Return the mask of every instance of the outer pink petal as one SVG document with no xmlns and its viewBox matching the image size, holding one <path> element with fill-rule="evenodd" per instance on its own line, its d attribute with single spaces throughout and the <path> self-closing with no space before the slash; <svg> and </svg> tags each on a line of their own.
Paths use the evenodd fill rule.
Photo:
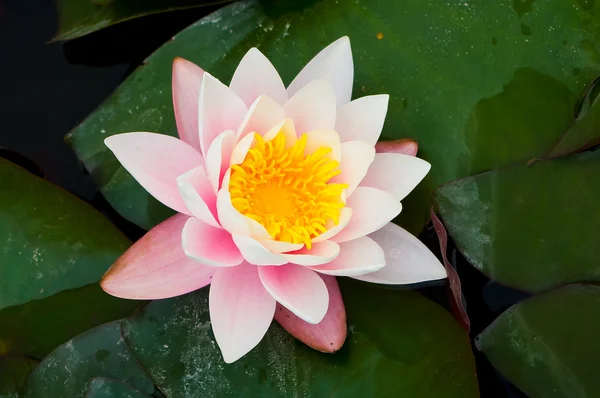
<svg viewBox="0 0 600 398">
<path fill-rule="evenodd" d="M 188 144 L 176 138 L 160 134 L 139 132 L 113 135 L 105 139 L 105 144 L 115 155 L 122 165 L 151 195 L 164 204 L 179 212 L 191 215 L 178 191 L 176 180 L 180 175 L 199 166 L 204 166 L 204 161 L 200 153 Z"/>
<path fill-rule="evenodd" d="M 244 103 L 230 88 L 226 86 L 207 72 L 205 72 L 202 82 L 200 93 L 199 108 L 199 114 L 198 119 L 199 123 L 200 145 L 204 156 L 206 157 L 208 149 L 215 138 L 224 131 L 231 130 L 236 131 L 243 119 L 248 109 Z"/>
<path fill-rule="evenodd" d="M 371 233 L 381 228 L 398 215 L 402 208 L 401 204 L 388 192 L 373 188 L 359 186 L 347 200 L 347 206 L 353 209 L 353 215 L 348 225 L 336 235 L 332 239 L 338 243 L 352 240 Z"/>
<path fill-rule="evenodd" d="M 235 134 L 233 130 L 228 130 L 221 133 L 214 139 L 207 151 L 205 160 L 206 162 L 206 169 L 209 180 L 216 194 L 220 188 L 221 182 L 226 172 L 230 165 L 230 161 L 235 141 Z"/>
<path fill-rule="evenodd" d="M 275 314 L 275 320 L 291 334 L 298 339 L 310 347 L 322 352 L 332 353 L 340 349 L 346 338 L 347 330 L 345 309 L 339 287 L 335 278 L 331 276 L 321 275 L 322 278 L 328 290 L 329 298 L 329 306 L 326 315 L 320 323 L 316 324 L 311 324 L 299 318 L 281 304 L 277 304 L 277 308 Z"/>
<path fill-rule="evenodd" d="M 327 129 L 333 130 L 335 125 L 336 109 L 335 95 L 331 87 L 327 81 L 323 80 L 315 80 L 302 88 L 292 97 L 288 100 L 284 106 L 284 110 L 287 117 L 291 118 L 294 122 L 296 131 L 299 135 L 308 131 Z"/>
<path fill-rule="evenodd" d="M 296 77 L 289 86 L 287 90 L 290 97 L 297 93 L 300 89 L 316 79 L 326 79 L 334 89 L 338 106 L 349 102 L 351 98 L 353 81 L 353 63 L 349 37 L 344 36 L 331 44 L 314 57 L 302 70 Z"/>
<path fill-rule="evenodd" d="M 183 250 L 187 256 L 207 266 L 218 267 L 225 267 L 238 265 L 242 263 L 243 258 L 233 241 L 230 233 L 220 228 L 213 227 L 205 223 L 198 219 L 192 217 L 186 223 L 183 229 L 181 237 L 181 243 Z"/>
<path fill-rule="evenodd" d="M 388 107 L 389 94 L 377 95 L 361 97 L 338 108 L 337 113 L 335 129 L 340 135 L 342 142 L 358 140 L 367 142 L 372 145 L 375 145 L 381 134 Z"/>
<path fill-rule="evenodd" d="M 377 271 L 381 269 L 385 266 L 385 258 L 382 248 L 374 241 L 368 237 L 364 236 L 348 242 L 340 243 L 340 252 L 339 256 L 330 262 L 319 266 L 311 267 L 311 269 L 324 274 L 338 276 L 357 276 Z"/>
<path fill-rule="evenodd" d="M 252 132 L 263 135 L 269 131 L 274 126 L 282 122 L 285 117 L 285 113 L 282 107 L 269 97 L 267 96 L 259 96 L 251 105 L 249 110 L 237 131 L 236 135 L 238 140 L 245 137 L 248 134 Z"/>
<path fill-rule="evenodd" d="M 251 48 L 240 61 L 231 81 L 230 88 L 237 93 L 242 100 L 249 106 L 261 95 L 267 95 L 275 100 L 279 105 L 285 103 L 288 98 L 286 90 L 282 80 L 275 68 L 267 58 L 256 48 Z"/>
<path fill-rule="evenodd" d="M 282 255 L 271 251 L 260 242 L 250 236 L 233 234 L 232 237 L 234 242 L 244 258 L 250 264 L 262 266 L 275 266 L 288 263 L 288 260 Z"/>
<path fill-rule="evenodd" d="M 369 169 L 367 174 L 359 185 L 381 189 L 391 193 L 398 200 L 402 200 L 420 183 L 430 170 L 431 166 L 428 162 L 414 156 L 390 153 L 375 154 L 375 160 Z"/>
<path fill-rule="evenodd" d="M 278 302 L 287 308 L 297 316 L 308 323 L 316 324 L 322 321 L 327 311 L 329 303 L 329 297 L 327 288 L 319 275 L 313 271 L 303 266 L 292 264 L 288 264 L 280 267 L 259 267 L 258 272 L 264 287 Z"/>
<path fill-rule="evenodd" d="M 382 270 L 353 278 L 373 283 L 388 284 L 407 284 L 446 278 L 447 274 L 444 267 L 425 245 L 411 234 L 402 228 L 392 223 L 388 224 L 369 236 L 382 247 L 386 261 L 386 265 Z"/>
<path fill-rule="evenodd" d="M 329 226 L 327 231 L 313 239 L 312 240 L 313 243 L 323 242 L 332 238 L 345 228 L 350 222 L 352 217 L 353 212 L 351 208 L 345 207 L 340 211 L 340 215 L 338 224 Z"/>
<path fill-rule="evenodd" d="M 276 302 L 265 290 L 258 276 L 256 267 L 244 263 L 236 267 L 220 268 L 215 271 L 209 295 L 209 306 L 212 328 L 218 345 L 226 363 L 231 363 L 237 360 L 254 348 L 261 340 L 267 331 L 272 321 L 275 310 Z"/>
<path fill-rule="evenodd" d="M 197 218 L 214 227 L 220 228 L 217 218 L 216 195 L 209 180 L 204 167 L 200 166 L 189 171 L 183 174 L 177 178 L 177 184 L 180 194 L 183 199 L 186 206 L 192 213 Z"/>
<path fill-rule="evenodd" d="M 172 92 L 174 108 L 175 118 L 180 139 L 186 142 L 199 151 L 200 147 L 198 127 L 198 105 L 200 89 L 204 72 L 200 67 L 182 58 L 177 57 L 173 63 Z"/>
<path fill-rule="evenodd" d="M 340 254 L 340 247 L 337 243 L 330 241 L 325 241 L 313 244 L 310 250 L 303 248 L 294 252 L 284 254 L 284 257 L 291 263 L 306 266 L 312 266 L 325 264 L 335 259 Z"/>
<path fill-rule="evenodd" d="M 375 157 L 375 150 L 372 144 L 362 141 L 349 141 L 341 144 L 341 149 L 342 153 L 340 167 L 341 173 L 331 179 L 331 182 L 344 183 L 350 186 L 346 189 L 346 193 L 349 197 L 363 179 L 367 173 Z M 388 171 L 387 174 L 393 174 Z"/>
<path fill-rule="evenodd" d="M 388 141 L 383 141 L 376 143 L 375 148 L 377 153 L 395 153 L 404 154 L 412 156 L 416 156 L 418 150 L 418 146 L 417 142 L 411 139 L 400 139 L 396 140 Z"/>
<path fill-rule="evenodd" d="M 101 282 L 102 288 L 113 296 L 130 299 L 161 299 L 181 295 L 208 285 L 211 281 L 214 268 L 204 266 L 187 257 L 181 247 L 181 231 L 189 216 L 178 214 L 166 220 L 152 229 L 125 252 L 113 265 L 104 276 Z"/>
</svg>

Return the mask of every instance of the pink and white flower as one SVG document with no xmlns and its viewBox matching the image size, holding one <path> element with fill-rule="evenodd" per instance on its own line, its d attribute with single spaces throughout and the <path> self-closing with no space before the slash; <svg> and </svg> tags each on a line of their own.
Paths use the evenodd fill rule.
<svg viewBox="0 0 600 398">
<path fill-rule="evenodd" d="M 124 167 L 154 197 L 179 213 L 153 228 L 118 259 L 101 281 L 103 289 L 114 296 L 135 299 L 160 299 L 184 294 L 210 284 L 209 307 L 213 331 L 226 363 L 236 361 L 259 343 L 277 312 L 276 319 L 294 335 L 321 351 L 335 351 L 343 344 L 346 334 L 345 311 L 335 276 L 347 276 L 374 283 L 403 284 L 446 278 L 446 273 L 440 262 L 420 241 L 391 221 L 402 211 L 400 201 L 425 177 L 431 165 L 402 151 L 416 153 L 416 143 L 379 144 L 385 153 L 375 153 L 387 110 L 389 95 L 372 95 L 352 100 L 353 63 L 349 39 L 344 36 L 323 50 L 308 63 L 287 88 L 268 59 L 256 47 L 249 50 L 238 65 L 229 87 L 192 63 L 179 58 L 173 63 L 173 102 L 180 139 L 160 134 L 141 132 L 113 135 L 104 141 Z"/>
</svg>

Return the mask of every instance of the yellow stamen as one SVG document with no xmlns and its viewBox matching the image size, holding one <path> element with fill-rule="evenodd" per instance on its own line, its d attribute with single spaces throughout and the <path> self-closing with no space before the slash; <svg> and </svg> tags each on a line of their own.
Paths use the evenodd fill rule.
<svg viewBox="0 0 600 398">
<path fill-rule="evenodd" d="M 241 213 L 257 221 L 264 226 L 274 240 L 295 243 L 303 243 L 310 250 L 312 239 L 327 231 L 327 225 L 330 221 L 337 225 L 341 209 L 345 206 L 340 196 L 347 185 L 328 181 L 340 173 L 339 163 L 328 156 L 332 149 L 325 147 L 318 147 L 313 153 L 304 155 L 307 138 L 304 133 L 291 147 L 287 148 L 285 135 L 280 131 L 272 140 L 267 142 L 259 135 L 255 133 L 255 143 L 241 164 L 232 166 L 229 188 L 233 206 Z"/>
</svg>

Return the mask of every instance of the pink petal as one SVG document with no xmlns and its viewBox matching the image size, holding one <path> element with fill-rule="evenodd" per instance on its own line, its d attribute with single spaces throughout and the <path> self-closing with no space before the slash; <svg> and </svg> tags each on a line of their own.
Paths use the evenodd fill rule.
<svg viewBox="0 0 600 398">
<path fill-rule="evenodd" d="M 256 267 L 244 263 L 236 267 L 220 268 L 215 271 L 209 295 L 209 307 L 211 323 L 215 338 L 226 363 L 231 363 L 237 360 L 254 348 L 262 339 L 271 324 L 275 310 L 276 302 L 265 290 L 258 276 Z"/>
<path fill-rule="evenodd" d="M 182 58 L 176 57 L 173 63 L 172 78 L 172 91 L 174 110 L 176 123 L 180 139 L 189 144 L 200 152 L 200 147 L 198 125 L 198 105 L 200 89 L 204 72 L 200 67 Z"/>
<path fill-rule="evenodd" d="M 289 86 L 287 90 L 290 97 L 295 94 L 308 84 L 317 79 L 326 79 L 334 89 L 338 105 L 344 104 L 350 101 L 352 92 L 353 78 L 353 62 L 349 37 L 344 36 L 331 44 L 314 57 L 302 70 L 296 77 Z"/>
<path fill-rule="evenodd" d="M 220 184 L 226 171 L 229 167 L 230 160 L 232 153 L 235 140 L 235 133 L 231 129 L 218 135 L 213 141 L 207 151 L 205 159 L 206 163 L 206 169 L 209 180 L 216 194 L 220 188 Z"/>
<path fill-rule="evenodd" d="M 323 80 L 315 80 L 302 88 L 284 104 L 285 115 L 293 120 L 298 135 L 307 132 L 315 130 L 328 129 L 332 130 L 335 126 L 336 108 L 335 95 L 331 87 L 327 81 Z"/>
<path fill-rule="evenodd" d="M 237 93 L 242 100 L 249 106 L 261 95 L 267 95 L 275 100 L 279 105 L 285 103 L 288 98 L 286 90 L 281 78 L 276 70 L 269 60 L 256 48 L 251 48 L 244 56 L 238 65 L 231 81 L 230 88 Z"/>
<path fill-rule="evenodd" d="M 272 252 L 259 241 L 250 236 L 244 235 L 232 234 L 233 240 L 244 258 L 250 264 L 262 266 L 275 266 L 285 264 L 289 261 L 282 255 Z"/>
<path fill-rule="evenodd" d="M 307 132 L 306 134 L 307 138 L 305 150 L 305 155 L 313 153 L 320 147 L 326 147 L 331 149 L 330 158 L 339 162 L 342 155 L 340 138 L 337 132 L 333 130 L 320 129 Z"/>
<path fill-rule="evenodd" d="M 337 243 L 330 241 L 325 241 L 313 244 L 310 250 L 303 248 L 294 252 L 284 254 L 284 257 L 291 263 L 306 266 L 312 266 L 325 264 L 335 259 L 340 254 L 340 247 Z"/>
<path fill-rule="evenodd" d="M 359 186 L 347 200 L 347 206 L 353 209 L 353 215 L 348 225 L 332 239 L 338 243 L 352 240 L 371 233 L 381 228 L 398 215 L 402 208 L 401 203 L 388 192 L 373 188 Z"/>
<path fill-rule="evenodd" d="M 377 188 L 389 192 L 398 200 L 402 200 L 420 183 L 430 170 L 431 166 L 429 163 L 417 157 L 403 154 L 386 153 L 376 154 L 373 162 L 366 175 L 360 184 L 362 186 Z"/>
<path fill-rule="evenodd" d="M 329 226 L 326 232 L 312 239 L 312 242 L 315 243 L 322 242 L 331 239 L 347 226 L 350 222 L 352 217 L 353 212 L 351 208 L 345 207 L 340 211 L 340 215 L 338 224 Z"/>
<path fill-rule="evenodd" d="M 187 208 L 192 212 L 193 216 L 214 227 L 221 228 L 216 218 L 217 214 L 216 195 L 209 180 L 204 167 L 200 166 L 189 171 L 183 174 L 177 178 L 177 185 L 181 196 Z"/>
<path fill-rule="evenodd" d="M 340 135 L 342 142 L 358 140 L 367 142 L 373 146 L 378 140 L 381 134 L 385 119 L 388 107 L 389 95 L 386 94 L 382 95 L 375 95 L 362 97 L 354 100 L 338 108 L 335 128 Z"/>
<path fill-rule="evenodd" d="M 282 122 L 285 117 L 285 113 L 282 107 L 269 97 L 267 96 L 259 96 L 251 106 L 249 110 L 237 131 L 236 135 L 238 140 L 245 137 L 248 134 L 252 132 L 263 135 L 276 125 Z"/>
<path fill-rule="evenodd" d="M 368 237 L 364 236 L 351 241 L 340 243 L 340 255 L 331 262 L 310 268 L 323 274 L 338 276 L 357 276 L 377 271 L 383 268 L 386 264 L 382 248 L 374 241 Z"/>
<path fill-rule="evenodd" d="M 368 236 L 379 244 L 383 250 L 387 266 L 378 271 L 353 278 L 368 282 L 384 284 L 406 284 L 415 283 L 446 278 L 447 274 L 442 264 L 424 244 L 407 231 L 392 223 L 388 223 L 386 226 Z"/>
<path fill-rule="evenodd" d="M 350 186 L 346 189 L 346 193 L 349 197 L 363 179 L 367 173 L 375 157 L 375 150 L 372 144 L 362 141 L 349 141 L 341 144 L 341 150 L 342 154 L 341 158 L 340 169 L 341 173 L 331 179 L 331 182 L 344 183 Z"/>
<path fill-rule="evenodd" d="M 191 215 L 178 191 L 176 180 L 180 175 L 199 166 L 204 166 L 204 161 L 200 153 L 188 144 L 176 138 L 160 134 L 140 132 L 113 135 L 105 139 L 105 143 L 122 165 L 151 195 L 164 204 L 179 212 Z"/>
<path fill-rule="evenodd" d="M 310 347 L 321 352 L 332 353 L 340 349 L 346 338 L 347 331 L 346 320 L 346 314 L 340 290 L 335 277 L 321 275 L 322 278 L 328 290 L 329 298 L 329 306 L 326 315 L 320 323 L 316 324 L 311 324 L 302 320 L 280 304 L 277 304 L 277 308 L 275 314 L 275 320 L 291 334 L 298 339 Z"/>
<path fill-rule="evenodd" d="M 262 239 L 260 242 L 269 250 L 275 253 L 282 253 L 296 251 L 302 249 L 304 246 L 304 244 L 297 244 L 286 242 L 276 241 L 272 239 Z"/>
<path fill-rule="evenodd" d="M 233 241 L 230 233 L 220 228 L 216 228 L 205 223 L 198 219 L 192 217 L 186 223 L 183 229 L 181 237 L 181 243 L 183 250 L 187 256 L 207 266 L 218 267 L 225 267 L 239 265 L 243 260 L 242 256 Z"/>
<path fill-rule="evenodd" d="M 329 299 L 327 288 L 319 275 L 313 271 L 303 266 L 292 264 L 288 264 L 280 267 L 259 267 L 258 272 L 263 285 L 275 300 L 287 308 L 297 316 L 308 323 L 316 324 L 322 321 L 328 309 Z"/>
<path fill-rule="evenodd" d="M 226 86 L 207 72 L 205 72 L 202 82 L 200 93 L 199 108 L 199 123 L 200 145 L 204 156 L 206 157 L 208 149 L 216 137 L 223 132 L 229 130 L 237 131 L 248 110 L 243 101 L 230 88 Z"/>
<path fill-rule="evenodd" d="M 189 217 L 181 214 L 171 217 L 153 228 L 125 252 L 112 266 L 103 277 L 101 285 L 106 292 L 114 296 L 129 299 L 161 299 L 181 295 L 198 289 L 210 284 L 214 268 L 204 266 L 187 257 L 181 247 L 181 230 Z"/>
<path fill-rule="evenodd" d="M 377 153 L 395 153 L 404 154 L 412 156 L 416 156 L 418 150 L 418 146 L 417 142 L 411 139 L 400 139 L 396 140 L 388 141 L 383 141 L 376 143 L 375 148 Z"/>
</svg>

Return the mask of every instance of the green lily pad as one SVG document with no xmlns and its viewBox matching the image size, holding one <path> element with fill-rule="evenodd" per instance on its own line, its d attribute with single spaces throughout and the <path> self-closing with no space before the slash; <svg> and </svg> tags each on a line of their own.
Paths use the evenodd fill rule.
<svg viewBox="0 0 600 398">
<path fill-rule="evenodd" d="M 491 278 L 501 283 L 526 291 L 538 292 L 566 283 L 582 281 L 600 281 L 600 248 L 597 243 L 600 239 L 600 215 L 598 211 L 600 152 L 592 152 L 553 160 L 498 169 L 443 185 L 435 193 L 441 215 L 458 248 L 472 264 Z"/>
<path fill-rule="evenodd" d="M 149 390 L 133 382 L 137 362 L 130 360 L 129 350 L 148 372 L 158 389 L 167 397 L 185 397 L 328 396 L 346 397 L 365 396 L 406 396 L 428 398 L 438 396 L 463 398 L 478 397 L 478 388 L 469 339 L 447 311 L 415 292 L 383 289 L 355 281 L 343 281 L 342 289 L 349 317 L 350 333 L 343 348 L 335 354 L 324 354 L 313 350 L 296 340 L 274 322 L 262 342 L 248 354 L 233 364 L 225 364 L 213 338 L 208 311 L 208 288 L 174 299 L 154 301 L 138 314 L 121 322 L 124 340 L 118 340 L 119 327 L 115 322 L 98 328 L 63 345 L 47 358 L 30 377 L 26 397 L 37 397 L 45 389 L 63 397 L 81 390 L 90 377 L 98 376 L 116 378 L 147 394 Z M 105 367 L 102 362 L 114 357 L 127 359 Z M 126 351 L 125 357 L 116 353 L 114 341 L 118 341 L 118 349 Z M 366 303 L 363 297 L 370 297 L 372 305 Z M 66 384 L 67 373 L 72 375 Z"/>
<path fill-rule="evenodd" d="M 16 352 L 41 359 L 59 344 L 88 329 L 101 323 L 128 315 L 143 303 L 120 300 L 107 296 L 97 285 L 86 286 L 97 282 L 118 256 L 130 245 L 130 241 L 114 226 L 91 206 L 65 191 L 5 160 L 0 160 L 0 354 Z"/>
<path fill-rule="evenodd" d="M 120 381 L 103 377 L 96 377 L 90 381 L 90 383 L 85 398 L 147 398 L 150 397 L 134 389 L 128 385 Z"/>
<path fill-rule="evenodd" d="M 64 291 L 42 300 L 35 300 L 25 304 L 6 308 L 0 311 L 0 353 L 5 352 L 20 353 L 36 358 L 42 359 L 58 346 L 73 337 L 95 326 L 132 314 L 147 302 L 132 300 L 122 300 L 109 295 L 101 289 L 97 283 L 83 287 Z"/>
<path fill-rule="evenodd" d="M 69 40 L 86 35 L 111 25 L 135 18 L 157 13 L 222 3 L 230 0 L 58 0 L 56 4 L 59 18 L 59 29 L 55 36 L 54 40 Z"/>
<path fill-rule="evenodd" d="M 23 385 L 28 374 L 37 366 L 38 362 L 26 357 L 9 355 L 0 356 L 0 398 L 18 398 Z"/>
<path fill-rule="evenodd" d="M 98 327 L 71 340 L 59 347 L 41 362 L 35 371 L 31 373 L 27 381 L 24 394 L 24 398 L 47 397 L 84 397 L 88 389 L 89 380 L 98 377 L 104 377 L 121 380 L 145 394 L 151 394 L 155 391 L 152 381 L 129 350 L 122 336 L 120 322 L 116 321 Z"/>
<path fill-rule="evenodd" d="M 572 285 L 535 296 L 510 308 L 504 313 L 477 338 L 477 346 L 498 370 L 529 397 L 536 398 L 547 398 L 596 397 L 600 388 L 600 380 L 597 376 L 597 371 L 600 367 L 600 358 L 597 354 L 600 350 L 600 321 L 597 315 L 600 311 L 600 287 L 588 285 Z"/>
<path fill-rule="evenodd" d="M 136 70 L 98 110 L 67 136 L 67 140 L 85 165 L 108 200 L 124 217 L 148 229 L 172 213 L 148 195 L 119 164 L 102 142 L 106 136 L 129 131 L 150 131 L 176 135 L 171 99 L 171 63 L 176 56 L 187 57 L 227 83 L 244 52 L 256 45 L 269 57 L 288 83 L 308 60 L 327 44 L 344 35 L 351 38 L 355 69 L 354 97 L 378 93 L 389 93 L 391 97 L 382 139 L 415 138 L 420 144 L 420 156 L 433 164 L 430 175 L 405 201 L 400 223 L 412 232 L 419 232 L 429 218 L 433 189 L 443 183 L 489 169 L 539 157 L 548 153 L 572 124 L 578 98 L 600 73 L 600 5 L 591 3 L 512 1 L 449 2 L 410 0 L 395 2 L 372 0 L 350 1 L 325 0 L 317 2 L 247 1 L 234 3 L 201 20 L 180 33 L 149 57 L 144 66 Z"/>
</svg>

